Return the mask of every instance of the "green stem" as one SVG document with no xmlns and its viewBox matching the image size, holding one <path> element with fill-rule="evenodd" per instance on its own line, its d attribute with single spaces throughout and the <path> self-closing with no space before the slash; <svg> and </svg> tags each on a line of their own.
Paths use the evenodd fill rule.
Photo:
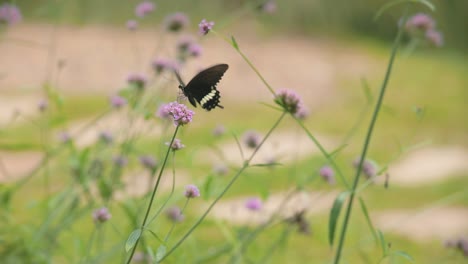
<svg viewBox="0 0 468 264">
<path fill-rule="evenodd" d="M 180 125 L 177 125 L 167 150 L 163 163 L 159 172 L 158 177 L 153 190 L 147 209 L 144 218 L 140 227 L 141 230 L 143 231 L 146 225 L 147 221 L 154 199 L 157 190 L 161 179 L 162 178 L 162 174 L 165 168 L 171 148 L 172 145 L 179 129 Z M 128 258 L 126 263 L 128 264 L 130 263 L 132 259 L 139 242 L 141 237 L 141 234 L 136 241 Z"/>
<path fill-rule="evenodd" d="M 368 150 L 376 121 L 382 105 L 385 93 L 390 77 L 393 66 L 399 46 L 403 31 L 403 27 L 400 27 L 394 42 L 393 45 L 389 61 L 383 82 L 381 86 L 379 97 L 375 107 L 371 121 L 369 126 L 360 158 L 360 160 L 354 179 L 353 185 L 351 191 L 350 197 L 348 202 L 345 217 L 343 221 L 343 226 L 341 231 L 340 238 L 334 262 L 334 264 L 338 264 L 340 260 L 345 238 L 354 200 L 362 169 L 363 164 Z M 406 18 L 406 14 L 408 9 L 406 9 L 405 13 L 404 18 Z"/>
<path fill-rule="evenodd" d="M 210 205 L 208 208 L 192 227 L 189 230 L 167 253 L 161 260 L 162 261 L 164 259 L 176 250 L 188 237 L 201 223 L 212 209 L 230 188 L 238 178 L 244 171 L 244 170 L 248 168 L 251 161 L 261 147 L 271 134 L 278 126 L 287 113 L 283 112 L 279 118 L 272 127 L 248 159 L 245 161 L 243 165 L 223 190 Z"/>
</svg>

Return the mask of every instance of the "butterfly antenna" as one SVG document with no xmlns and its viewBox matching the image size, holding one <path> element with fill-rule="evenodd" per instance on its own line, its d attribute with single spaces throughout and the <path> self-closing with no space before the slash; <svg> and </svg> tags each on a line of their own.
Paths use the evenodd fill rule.
<svg viewBox="0 0 468 264">
<path fill-rule="evenodd" d="M 178 81 L 179 81 L 180 86 L 185 87 L 185 83 L 182 81 L 181 76 L 180 76 L 178 71 L 176 70 L 174 70 L 174 72 Z"/>
</svg>

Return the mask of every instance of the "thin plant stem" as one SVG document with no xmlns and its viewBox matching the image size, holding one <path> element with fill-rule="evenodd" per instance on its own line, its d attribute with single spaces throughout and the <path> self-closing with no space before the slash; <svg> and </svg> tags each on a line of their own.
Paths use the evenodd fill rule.
<svg viewBox="0 0 468 264">
<path fill-rule="evenodd" d="M 334 264 L 338 264 L 340 261 L 346 235 L 348 225 L 352 209 L 355 196 L 361 173 L 364 161 L 366 157 L 375 125 L 382 105 L 385 93 L 390 77 L 393 66 L 399 46 L 403 33 L 403 27 L 400 27 L 394 42 L 388 64 L 384 79 L 381 87 L 379 95 L 365 139 L 358 167 L 355 175 L 353 184 L 344 219 L 337 250 L 334 261 Z M 405 12 L 404 18 L 406 18 L 407 8 Z"/>
<path fill-rule="evenodd" d="M 159 186 L 160 181 L 162 177 L 162 174 L 165 168 L 171 149 L 171 147 L 177 134 L 180 125 L 177 125 L 168 147 L 167 150 L 164 160 L 159 172 L 158 177 L 153 190 L 144 218 L 140 227 L 142 231 L 146 226 L 147 221 L 155 196 L 157 190 Z M 141 234 L 136 241 L 128 258 L 126 263 L 128 264 L 130 263 L 132 259 L 139 242 L 141 237 Z"/>
<path fill-rule="evenodd" d="M 243 165 L 227 185 L 222 191 L 215 199 L 208 208 L 192 227 L 188 230 L 186 234 L 173 246 L 161 260 L 162 261 L 164 259 L 176 250 L 188 237 L 201 223 L 212 209 L 217 203 L 231 187 L 241 174 L 248 168 L 251 161 L 254 157 L 258 151 L 271 134 L 278 126 L 285 116 L 286 116 L 287 112 L 283 112 L 281 115 L 268 132 L 257 147 L 252 153 L 249 158 L 245 161 Z"/>
</svg>

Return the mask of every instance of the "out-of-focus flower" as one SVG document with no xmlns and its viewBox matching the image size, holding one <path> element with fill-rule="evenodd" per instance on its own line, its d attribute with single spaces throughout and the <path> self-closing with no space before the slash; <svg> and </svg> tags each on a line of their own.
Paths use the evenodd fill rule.
<svg viewBox="0 0 468 264">
<path fill-rule="evenodd" d="M 166 214 L 169 219 L 174 222 L 180 222 L 184 220 L 184 216 L 180 208 L 176 206 L 172 206 L 174 207 L 171 207 L 166 210 Z"/>
<path fill-rule="evenodd" d="M 220 176 L 227 174 L 229 169 L 225 164 L 217 164 L 213 166 L 213 172 L 218 175 L 222 175 Z"/>
<path fill-rule="evenodd" d="M 63 131 L 59 133 L 58 138 L 59 136 L 59 141 L 62 143 L 66 143 L 71 142 L 71 137 L 69 133 L 65 131 Z"/>
<path fill-rule="evenodd" d="M 46 111 L 48 107 L 48 101 L 46 99 L 42 99 L 38 102 L 37 106 L 39 111 L 42 112 Z"/>
<path fill-rule="evenodd" d="M 187 34 L 180 36 L 180 37 L 177 42 L 177 48 L 179 52 L 183 53 L 187 52 L 188 49 L 191 44 L 195 42 L 195 41 L 192 35 L 188 35 Z"/>
<path fill-rule="evenodd" d="M 331 167 L 326 165 L 327 166 L 323 166 L 320 170 L 319 173 L 322 178 L 330 184 L 335 184 L 334 171 Z"/>
<path fill-rule="evenodd" d="M 187 15 L 181 12 L 176 12 L 176 13 L 168 15 L 165 19 L 164 23 L 165 27 L 168 31 L 177 32 L 181 30 L 186 27 L 189 23 L 189 19 L 188 19 Z"/>
<path fill-rule="evenodd" d="M 184 195 L 185 197 L 190 198 L 195 198 L 200 196 L 200 192 L 197 186 L 193 185 L 187 185 L 186 188 Z"/>
<path fill-rule="evenodd" d="M 411 33 L 419 33 L 423 32 L 424 33 L 435 28 L 435 23 L 433 19 L 427 14 L 422 13 L 418 13 L 409 18 L 406 22 L 405 27 L 406 30 Z"/>
<path fill-rule="evenodd" d="M 444 43 L 443 37 L 441 32 L 434 30 L 430 30 L 428 31 L 427 31 L 425 36 L 428 42 L 432 45 L 436 47 L 442 47 Z"/>
<path fill-rule="evenodd" d="M 176 61 L 164 58 L 156 58 L 152 63 L 152 67 L 156 74 L 157 73 L 158 74 L 166 70 L 173 71 L 178 71 L 180 67 L 180 64 Z"/>
<path fill-rule="evenodd" d="M 378 168 L 377 164 L 374 161 L 366 159 L 367 160 L 364 160 L 362 167 L 362 171 L 367 178 L 371 178 L 375 176 L 377 176 Z M 353 166 L 356 168 L 359 166 L 360 158 L 356 158 L 353 162 Z"/>
<path fill-rule="evenodd" d="M 248 210 L 253 211 L 258 211 L 262 209 L 263 204 L 260 198 L 256 197 L 252 197 L 252 198 L 247 199 L 245 203 L 245 206 Z"/>
<path fill-rule="evenodd" d="M 181 143 L 181 140 L 176 138 L 175 140 L 174 138 L 173 144 L 172 142 L 171 149 L 174 151 L 179 150 L 185 147 L 185 145 Z M 169 146 L 170 144 L 170 142 L 166 142 L 166 145 Z"/>
<path fill-rule="evenodd" d="M 99 139 L 103 142 L 107 144 L 109 144 L 113 142 L 113 136 L 111 132 L 107 131 L 101 131 L 99 134 Z"/>
<path fill-rule="evenodd" d="M 139 73 L 132 73 L 127 77 L 127 81 L 130 85 L 134 85 L 136 87 L 140 89 L 142 89 L 146 86 L 147 80 L 145 76 L 143 74 Z"/>
<path fill-rule="evenodd" d="M 102 208 L 96 209 L 93 213 L 93 220 L 96 222 L 102 223 L 108 221 L 111 217 L 111 215 L 108 209 L 109 208 L 103 207 Z"/>
<path fill-rule="evenodd" d="M 126 26 L 128 30 L 133 31 L 137 29 L 138 27 L 138 22 L 135 20 L 129 20 L 126 22 Z"/>
<path fill-rule="evenodd" d="M 215 23 L 212 21 L 209 22 L 204 19 L 199 23 L 199 33 L 202 35 L 206 35 L 213 27 Z"/>
<path fill-rule="evenodd" d="M 144 1 L 142 2 L 136 6 L 135 11 L 136 16 L 141 17 L 141 18 L 153 12 L 155 8 L 155 4 L 153 2 L 149 1 Z"/>
<path fill-rule="evenodd" d="M 127 165 L 128 161 L 129 160 L 125 157 L 121 155 L 117 155 L 119 156 L 114 156 L 113 159 L 114 164 L 120 167 L 123 167 Z"/>
<path fill-rule="evenodd" d="M 454 248 L 460 251 L 466 257 L 468 257 L 468 239 L 463 237 L 461 238 L 457 238 L 459 239 L 445 241 L 445 246 L 449 248 Z"/>
<path fill-rule="evenodd" d="M 303 104 L 301 104 L 298 109 L 294 116 L 299 119 L 302 120 L 306 119 L 310 114 L 310 112 L 307 107 Z"/>
<path fill-rule="evenodd" d="M 188 50 L 188 54 L 191 56 L 195 57 L 199 57 L 202 53 L 203 49 L 202 46 L 196 43 L 193 43 L 189 45 Z"/>
<path fill-rule="evenodd" d="M 299 111 L 303 106 L 302 100 L 298 94 L 294 91 L 289 89 L 281 89 L 276 92 L 275 102 L 282 107 L 287 111 L 292 114 L 297 114 Z"/>
<path fill-rule="evenodd" d="M 177 102 L 172 102 L 162 106 L 162 108 L 160 108 L 160 112 L 163 113 L 168 113 L 173 119 L 175 125 L 185 125 L 191 122 L 193 118 L 194 112 L 190 110 L 184 105 Z"/>
<path fill-rule="evenodd" d="M 0 5 L 0 23 L 5 23 L 9 25 L 12 25 L 17 23 L 21 21 L 22 20 L 22 16 L 21 12 L 18 7 L 12 4 L 7 3 L 3 3 L 5 4 Z"/>
<path fill-rule="evenodd" d="M 272 14 L 276 12 L 277 8 L 276 2 L 273 0 L 268 0 L 259 6 L 260 11 L 261 11 L 268 14 Z"/>
<path fill-rule="evenodd" d="M 152 171 L 153 170 L 155 170 L 157 166 L 157 162 L 152 156 L 148 155 L 143 155 L 139 157 L 140 163 L 146 168 Z"/>
<path fill-rule="evenodd" d="M 214 136 L 218 137 L 224 135 L 226 131 L 225 127 L 222 125 L 217 125 L 213 130 L 213 132 L 212 132 Z"/>
<path fill-rule="evenodd" d="M 110 104 L 115 108 L 120 108 L 126 105 L 127 104 L 127 100 L 124 98 L 118 95 L 114 95 L 110 97 Z"/>
<path fill-rule="evenodd" d="M 257 132 L 253 130 L 248 130 L 250 131 L 246 131 L 243 136 L 243 140 L 245 145 L 250 148 L 255 148 L 260 144 L 261 140 L 261 135 Z"/>
<path fill-rule="evenodd" d="M 150 255 L 146 254 L 143 252 L 136 252 L 132 258 L 131 262 L 134 263 L 142 263 L 146 264 L 149 263 L 153 263 L 152 259 Z"/>
</svg>

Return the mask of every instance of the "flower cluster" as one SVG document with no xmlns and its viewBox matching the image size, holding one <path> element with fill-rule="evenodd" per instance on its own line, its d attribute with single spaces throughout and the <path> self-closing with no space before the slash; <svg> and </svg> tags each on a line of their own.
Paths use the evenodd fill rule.
<svg viewBox="0 0 468 264">
<path fill-rule="evenodd" d="M 102 223 L 108 221 L 111 217 L 111 215 L 109 211 L 106 207 L 101 207 L 103 208 L 96 209 L 93 213 L 93 220 L 96 222 Z"/>
<path fill-rule="evenodd" d="M 335 184 L 334 171 L 330 166 L 326 165 L 327 166 L 323 166 L 320 170 L 319 173 L 322 178 L 330 184 Z"/>
<path fill-rule="evenodd" d="M 113 160 L 114 164 L 119 167 L 123 167 L 127 165 L 128 161 L 128 160 L 125 156 L 119 155 L 115 156 L 114 155 Z"/>
<path fill-rule="evenodd" d="M 184 195 L 187 198 L 195 198 L 200 196 L 200 192 L 197 186 L 193 185 L 187 185 L 186 188 Z"/>
<path fill-rule="evenodd" d="M 7 3 L 3 3 L 5 4 L 0 5 L 0 23 L 5 23 L 9 25 L 12 25 L 17 23 L 21 21 L 22 19 L 22 15 L 19 9 L 15 5 Z"/>
<path fill-rule="evenodd" d="M 172 102 L 165 105 L 161 106 L 161 108 L 159 109 L 157 114 L 160 116 L 168 116 L 172 117 L 175 125 L 185 125 L 191 122 L 193 118 L 194 112 L 190 110 L 184 105 L 177 102 Z"/>
<path fill-rule="evenodd" d="M 166 214 L 169 219 L 170 220 L 174 222 L 180 222 L 184 220 L 184 216 L 182 213 L 181 209 L 179 207 L 173 206 L 175 207 L 171 207 L 166 210 Z"/>
<path fill-rule="evenodd" d="M 362 171 L 367 178 L 371 178 L 377 175 L 378 171 L 378 167 L 376 163 L 374 161 L 366 159 L 367 160 L 364 160 L 362 167 Z M 360 158 L 356 158 L 353 162 L 353 166 L 356 168 L 358 167 L 360 162 Z"/>
<path fill-rule="evenodd" d="M 186 14 L 185 14 L 181 12 L 176 12 L 176 13 L 168 15 L 165 19 L 164 23 L 165 27 L 168 31 L 177 32 L 181 30 L 186 27 L 189 23 L 189 19 Z"/>
<path fill-rule="evenodd" d="M 120 108 L 126 105 L 127 104 L 127 100 L 124 98 L 118 95 L 114 95 L 110 97 L 110 104 L 115 108 Z"/>
<path fill-rule="evenodd" d="M 143 155 L 139 157 L 140 162 L 142 165 L 144 167 L 150 170 L 155 170 L 155 169 L 157 166 L 157 162 L 152 156 L 148 155 Z"/>
<path fill-rule="evenodd" d="M 107 131 L 101 131 L 99 134 L 99 138 L 103 143 L 110 144 L 113 142 L 113 136 L 111 132 Z"/>
<path fill-rule="evenodd" d="M 130 19 L 132 20 L 128 20 L 126 23 L 126 26 L 128 30 L 132 31 L 136 30 L 138 26 L 138 22 L 136 20 Z"/>
<path fill-rule="evenodd" d="M 149 1 L 144 1 L 142 2 L 136 6 L 135 11 L 136 16 L 142 18 L 153 12 L 155 9 L 155 5 L 153 2 Z"/>
<path fill-rule="evenodd" d="M 185 147 L 185 145 L 181 143 L 180 139 L 175 138 L 173 142 L 171 146 L 170 146 L 173 151 L 179 150 Z M 166 145 L 169 146 L 170 144 L 170 142 L 166 142 Z"/>
<path fill-rule="evenodd" d="M 47 110 L 49 103 L 48 105 L 48 100 L 46 99 L 41 99 L 37 104 L 38 110 L 41 112 L 43 112 Z"/>
<path fill-rule="evenodd" d="M 214 24 L 214 22 L 213 21 L 209 22 L 205 20 L 207 19 L 203 19 L 199 24 L 199 32 L 201 35 L 205 35 L 213 28 Z"/>
<path fill-rule="evenodd" d="M 131 85 L 135 86 L 136 88 L 143 89 L 146 85 L 147 81 L 146 77 L 142 74 L 138 73 L 131 73 L 127 78 L 127 82 Z"/>
<path fill-rule="evenodd" d="M 247 147 L 252 148 L 252 149 L 257 147 L 260 144 L 261 140 L 261 135 L 257 132 L 253 130 L 249 130 L 244 133 L 243 138 L 244 143 Z"/>
<path fill-rule="evenodd" d="M 179 58 L 183 61 L 186 57 L 190 56 L 194 57 L 198 57 L 201 55 L 202 51 L 202 47 L 194 41 L 193 37 L 189 35 L 184 35 L 182 36 L 181 36 L 177 43 L 177 48 L 179 56 Z"/>
<path fill-rule="evenodd" d="M 288 112 L 294 115 L 300 114 L 301 117 L 307 115 L 307 111 L 304 107 L 302 100 L 298 94 L 294 91 L 289 89 L 281 89 L 276 92 L 275 101 L 275 102 Z"/>
<path fill-rule="evenodd" d="M 445 245 L 449 248 L 455 248 L 461 251 L 465 257 L 468 257 L 468 239 L 466 238 L 458 238 L 460 239 L 446 241 Z"/>
<path fill-rule="evenodd" d="M 276 2 L 273 0 L 268 0 L 259 6 L 259 10 L 262 12 L 269 14 L 272 14 L 276 12 L 277 8 Z"/>
<path fill-rule="evenodd" d="M 153 61 L 152 66 L 153 70 L 158 74 L 166 70 L 171 71 L 178 71 L 180 67 L 180 64 L 176 61 L 170 59 L 162 58 L 158 58 Z"/>
<path fill-rule="evenodd" d="M 443 37 L 441 33 L 436 30 L 435 24 L 436 24 L 432 17 L 426 14 L 422 13 L 418 13 L 409 18 L 406 22 L 404 26 L 406 31 L 413 37 L 420 38 L 424 39 L 434 46 L 439 47 L 443 45 Z"/>
<path fill-rule="evenodd" d="M 261 199 L 257 197 L 253 197 L 246 200 L 245 205 L 246 208 L 251 211 L 257 211 L 261 210 L 263 204 L 262 203 Z"/>
</svg>

